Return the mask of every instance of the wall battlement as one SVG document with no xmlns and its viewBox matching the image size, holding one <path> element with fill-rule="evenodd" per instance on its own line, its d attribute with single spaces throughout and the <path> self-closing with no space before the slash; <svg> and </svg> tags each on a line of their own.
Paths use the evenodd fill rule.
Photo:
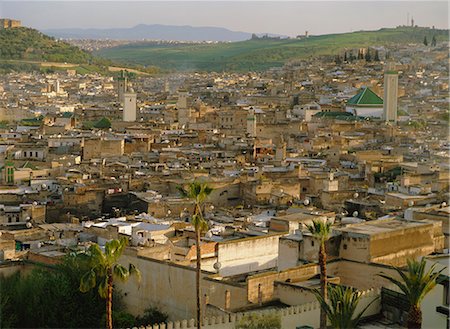
<svg viewBox="0 0 450 329">
<path fill-rule="evenodd" d="M 262 315 L 267 314 L 278 314 L 281 318 L 282 328 L 293 329 L 300 325 L 308 325 L 318 329 L 319 325 L 320 304 L 317 302 L 311 302 L 300 305 L 293 306 L 279 310 L 264 310 L 252 312 Z M 246 313 L 232 313 L 204 318 L 202 328 L 207 329 L 234 329 L 236 324 L 243 318 Z M 381 309 L 380 299 L 381 289 L 369 289 L 361 292 L 361 298 L 356 311 L 358 313 L 365 307 L 375 299 L 377 299 L 367 310 L 364 315 L 365 317 L 374 315 L 379 313 Z M 139 327 L 134 327 L 131 329 L 196 329 L 194 318 L 189 320 L 171 321 L 164 323 Z"/>
</svg>

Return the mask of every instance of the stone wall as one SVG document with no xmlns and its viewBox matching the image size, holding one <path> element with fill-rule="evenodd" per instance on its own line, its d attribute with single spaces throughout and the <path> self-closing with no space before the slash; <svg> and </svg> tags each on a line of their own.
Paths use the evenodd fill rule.
<svg viewBox="0 0 450 329">
<path fill-rule="evenodd" d="M 221 264 L 220 275 L 225 276 L 235 275 L 277 267 L 279 237 L 281 236 L 278 234 L 271 235 L 258 237 L 254 237 L 218 243 L 217 248 L 217 261 Z"/>
<path fill-rule="evenodd" d="M 284 329 L 295 329 L 299 326 L 306 325 L 318 328 L 319 324 L 320 306 L 318 302 L 313 302 L 282 309 L 258 311 L 254 312 L 262 315 L 267 314 L 278 314 L 281 319 L 281 327 Z M 235 313 L 231 314 L 221 315 L 214 317 L 205 318 L 203 324 L 202 328 L 207 329 L 234 329 L 236 325 L 246 313 Z M 372 316 L 377 314 L 381 311 L 380 298 L 380 290 L 369 290 L 363 292 L 360 301 L 356 310 L 356 314 L 362 311 L 362 309 L 375 300 L 365 312 L 364 317 Z M 140 327 L 144 329 L 195 329 L 195 319 L 163 323 L 158 325 Z M 138 329 L 137 327 L 132 329 Z"/>
<path fill-rule="evenodd" d="M 254 303 L 270 301 L 274 298 L 274 281 L 283 281 L 290 279 L 293 281 L 297 281 L 306 280 L 314 276 L 319 273 L 319 266 L 316 264 L 309 264 L 300 267 L 294 268 L 279 272 L 268 272 L 254 275 L 247 278 L 247 285 L 248 301 Z"/>
</svg>

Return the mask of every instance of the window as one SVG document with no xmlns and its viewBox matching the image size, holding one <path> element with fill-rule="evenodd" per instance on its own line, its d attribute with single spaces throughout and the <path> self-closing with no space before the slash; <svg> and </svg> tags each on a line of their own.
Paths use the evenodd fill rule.
<svg viewBox="0 0 450 329">
<path fill-rule="evenodd" d="M 24 157 L 27 157 L 27 152 L 25 150 L 23 153 Z"/>
<path fill-rule="evenodd" d="M 443 289 L 444 291 L 443 303 L 445 306 L 449 306 L 449 285 L 447 281 L 443 286 L 445 288 Z"/>
<path fill-rule="evenodd" d="M 344 244 L 343 247 L 344 250 L 347 250 L 347 244 Z"/>
<path fill-rule="evenodd" d="M 311 240 L 311 246 L 314 247 L 314 240 Z"/>
</svg>

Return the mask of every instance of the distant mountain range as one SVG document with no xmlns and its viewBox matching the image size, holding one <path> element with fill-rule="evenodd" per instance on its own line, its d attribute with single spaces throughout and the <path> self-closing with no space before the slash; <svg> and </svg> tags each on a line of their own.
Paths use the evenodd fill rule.
<svg viewBox="0 0 450 329">
<path fill-rule="evenodd" d="M 126 40 L 140 40 L 144 39 L 151 40 L 161 40 L 166 41 L 170 40 L 185 41 L 242 41 L 250 39 L 253 34 L 245 32 L 232 31 L 225 28 L 217 27 L 204 27 L 182 26 L 163 25 L 157 24 L 149 25 L 142 24 L 129 28 L 92 29 L 71 28 L 61 29 L 52 29 L 42 30 L 43 33 L 57 38 L 70 39 L 103 39 Z M 285 37 L 279 35 L 269 34 L 269 36 L 276 36 Z"/>
</svg>

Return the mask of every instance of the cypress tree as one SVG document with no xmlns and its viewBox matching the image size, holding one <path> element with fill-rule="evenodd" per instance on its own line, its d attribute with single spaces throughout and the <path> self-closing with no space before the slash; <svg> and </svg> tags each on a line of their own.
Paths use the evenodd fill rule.
<svg viewBox="0 0 450 329">
<path fill-rule="evenodd" d="M 431 46 L 434 47 L 436 46 L 437 42 L 435 37 L 434 35 L 431 42 Z"/>
</svg>

